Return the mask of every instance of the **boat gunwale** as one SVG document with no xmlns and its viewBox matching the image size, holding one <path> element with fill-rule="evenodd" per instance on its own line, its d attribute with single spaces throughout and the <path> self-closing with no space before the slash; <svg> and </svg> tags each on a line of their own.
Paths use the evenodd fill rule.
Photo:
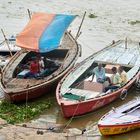
<svg viewBox="0 0 140 140">
<path fill-rule="evenodd" d="M 99 127 L 113 127 L 126 126 L 130 126 L 134 124 L 140 124 L 140 120 L 136 121 L 129 122 L 118 124 L 106 125 L 98 124 Z"/>
</svg>

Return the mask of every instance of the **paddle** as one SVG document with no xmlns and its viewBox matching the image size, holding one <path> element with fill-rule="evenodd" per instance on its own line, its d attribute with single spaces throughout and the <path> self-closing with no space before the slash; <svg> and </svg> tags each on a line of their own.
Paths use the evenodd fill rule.
<svg viewBox="0 0 140 140">
<path fill-rule="evenodd" d="M 80 25 L 76 35 L 75 40 L 77 40 L 81 33 L 80 30 L 82 26 L 86 13 L 86 11 L 85 11 Z"/>
<path fill-rule="evenodd" d="M 3 35 L 4 38 L 9 50 L 11 57 L 13 56 L 12 52 L 11 52 L 9 44 L 8 44 L 6 36 L 2 28 L 1 31 Z"/>
</svg>

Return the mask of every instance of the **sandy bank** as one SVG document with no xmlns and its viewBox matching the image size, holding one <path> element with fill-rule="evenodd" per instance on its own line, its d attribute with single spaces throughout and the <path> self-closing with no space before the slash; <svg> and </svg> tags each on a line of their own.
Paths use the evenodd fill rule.
<svg viewBox="0 0 140 140">
<path fill-rule="evenodd" d="M 81 131 L 80 134 L 73 134 L 68 131 L 67 129 L 65 133 L 58 133 L 58 129 L 61 127 L 54 128 L 56 129 L 52 130 L 56 132 L 52 132 L 51 130 L 45 130 L 45 128 L 48 128 L 42 125 L 39 125 L 30 123 L 24 124 L 24 128 L 22 124 L 20 125 L 14 125 L 6 124 L 6 121 L 0 119 L 0 140 L 32 140 L 85 140 L 88 138 L 84 135 L 81 135 Z M 36 129 L 39 128 L 41 129 Z M 41 133 L 43 134 L 40 134 Z"/>
</svg>

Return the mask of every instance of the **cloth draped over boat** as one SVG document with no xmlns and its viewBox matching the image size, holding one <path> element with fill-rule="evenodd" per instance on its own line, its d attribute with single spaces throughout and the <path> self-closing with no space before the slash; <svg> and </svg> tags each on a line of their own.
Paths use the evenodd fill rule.
<svg viewBox="0 0 140 140">
<path fill-rule="evenodd" d="M 16 45 L 22 48 L 28 49 L 29 50 L 43 53 L 44 52 L 48 52 L 53 50 L 57 48 L 60 44 L 61 39 L 65 31 L 68 27 L 71 22 L 73 21 L 76 16 L 74 15 L 55 14 L 51 14 L 38 12 L 33 14 L 31 19 L 27 25 L 25 27 L 22 32 L 17 35 L 16 40 Z"/>
</svg>

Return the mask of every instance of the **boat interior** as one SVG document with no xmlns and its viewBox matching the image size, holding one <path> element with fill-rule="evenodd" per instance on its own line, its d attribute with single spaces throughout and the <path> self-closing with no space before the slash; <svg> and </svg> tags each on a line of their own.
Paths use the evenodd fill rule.
<svg viewBox="0 0 140 140">
<path fill-rule="evenodd" d="M 94 61 L 90 67 L 85 71 L 71 84 L 66 93 L 62 94 L 62 97 L 66 100 L 88 100 L 94 98 L 100 97 L 112 92 L 109 91 L 105 92 L 104 90 L 109 84 L 108 80 L 103 83 L 98 83 L 96 80 L 96 76 L 94 75 L 93 74 L 92 70 L 96 67 L 97 67 L 99 62 Z M 139 69 L 139 66 L 130 67 L 130 66 L 123 65 L 124 70 L 127 74 L 128 80 L 129 82 L 138 71 Z M 111 69 L 114 67 L 118 68 L 117 69 L 122 65 L 110 64 L 105 64 L 103 61 L 102 64 L 105 69 L 105 74 L 107 78 L 108 76 L 110 80 L 112 80 L 112 76 L 113 74 Z M 94 77 L 92 81 L 92 76 Z M 122 86 L 124 86 L 123 84 Z"/>
<path fill-rule="evenodd" d="M 48 78 L 52 78 L 52 77 L 57 75 L 59 68 L 61 71 L 62 66 L 63 68 L 63 63 L 67 56 L 69 51 L 68 49 L 57 49 L 50 52 L 44 53 L 29 52 L 26 55 L 18 64 L 14 69 L 13 67 L 13 73 L 8 73 L 10 71 L 6 71 L 8 72 L 4 75 L 8 75 L 9 74 L 9 75 L 6 80 L 6 76 L 4 77 L 5 83 L 4 82 L 5 88 L 6 88 L 10 90 L 14 90 L 26 88 L 28 84 L 29 85 L 31 86 L 39 84 L 46 80 L 48 80 Z M 40 56 L 44 58 L 44 64 L 46 69 L 48 69 L 50 70 L 46 72 L 48 73 L 44 75 L 40 77 L 40 76 L 35 77 L 37 78 L 30 77 L 26 77 L 25 79 L 25 75 L 29 72 L 29 65 L 32 58 L 37 58 L 39 56 L 40 58 Z"/>
<path fill-rule="evenodd" d="M 69 100 L 78 100 L 82 98 L 84 100 L 102 96 L 103 96 L 109 93 L 104 91 L 105 87 L 109 85 L 106 81 L 104 84 L 100 83 L 97 83 L 95 75 L 94 79 L 91 83 L 92 75 L 91 71 L 99 64 L 97 63 L 101 63 L 105 69 L 106 76 L 110 78 L 111 78 L 112 74 L 112 70 L 111 72 L 112 67 L 114 67 L 118 68 L 119 66 L 123 66 L 124 70 L 127 74 L 128 80 L 128 82 L 136 75 L 140 68 L 140 43 L 138 42 L 134 42 L 130 40 L 121 40 L 117 42 L 94 54 L 88 58 L 84 60 L 79 67 L 74 71 L 68 75 L 61 87 L 61 94 L 64 99 Z M 71 97 L 71 96 L 75 96 L 76 97 Z M 123 86 L 126 84 L 122 85 Z"/>
<path fill-rule="evenodd" d="M 128 102 L 128 103 L 121 106 L 117 108 L 114 108 L 108 113 L 100 120 L 102 124 L 117 124 L 124 123 L 122 124 L 129 123 L 140 121 L 140 105 L 139 98 Z"/>
<path fill-rule="evenodd" d="M 63 62 L 63 61 L 66 56 L 68 52 L 68 50 L 66 49 L 61 50 L 57 49 L 47 53 L 44 53 L 40 54 L 42 53 L 29 52 L 23 60 L 22 58 L 22 60 L 16 68 L 13 74 L 13 78 L 17 78 L 16 77 L 20 78 L 24 78 L 24 74 L 23 71 L 27 71 L 29 68 L 29 64 L 32 59 L 38 59 L 39 57 L 43 57 L 44 65 L 45 65 L 45 69 L 49 69 L 49 73 L 46 74 L 45 77 L 49 76 L 51 74 L 56 71 Z M 23 75 L 20 75 L 20 73 L 23 73 Z"/>
</svg>

